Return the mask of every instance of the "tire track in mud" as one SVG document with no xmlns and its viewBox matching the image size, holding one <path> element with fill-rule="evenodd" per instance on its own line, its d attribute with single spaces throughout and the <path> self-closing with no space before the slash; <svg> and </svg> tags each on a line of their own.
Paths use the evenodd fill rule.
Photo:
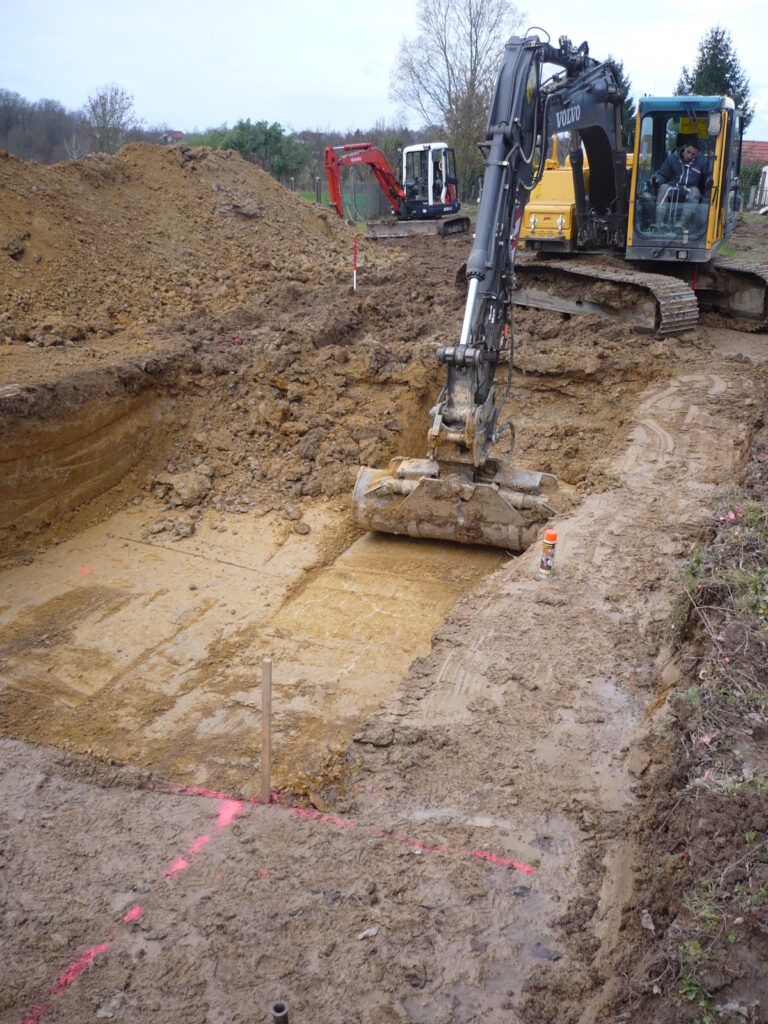
<svg viewBox="0 0 768 1024">
<path fill-rule="evenodd" d="M 431 658 L 415 668 L 375 728 L 391 723 L 396 739 L 385 755 L 366 745 L 365 766 L 390 785 L 389 800 L 405 816 L 437 821 L 444 833 L 484 819 L 489 843 L 509 843 L 536 867 L 531 900 L 511 900 L 506 909 L 515 940 L 498 933 L 481 970 L 463 980 L 481 988 L 483 971 L 501 971 L 515 958 L 514 1004 L 522 999 L 523 981 L 541 959 L 540 948 L 557 949 L 558 971 L 578 973 L 586 968 L 567 954 L 555 923 L 563 923 L 564 908 L 586 898 L 585 872 L 600 870 L 605 880 L 576 929 L 592 942 L 604 950 L 617 941 L 620 910 L 630 887 L 632 851 L 621 831 L 632 800 L 633 779 L 652 759 L 644 752 L 645 712 L 670 661 L 665 635 L 677 564 L 689 553 L 707 517 L 715 488 L 732 476 L 746 431 L 742 410 L 751 393 L 749 380 L 724 372 L 685 372 L 636 396 L 626 448 L 616 453 L 606 473 L 615 483 L 609 491 L 587 497 L 576 510 L 556 523 L 559 535 L 554 578 L 548 582 L 535 579 L 539 550 L 531 550 L 499 571 L 456 608 L 436 634 Z M 501 1013 L 501 999 L 490 1012 Z"/>
</svg>

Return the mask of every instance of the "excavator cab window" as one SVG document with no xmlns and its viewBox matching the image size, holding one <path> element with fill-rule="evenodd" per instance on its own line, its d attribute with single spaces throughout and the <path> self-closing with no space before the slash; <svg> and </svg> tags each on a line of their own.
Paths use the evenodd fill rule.
<svg viewBox="0 0 768 1024">
<path fill-rule="evenodd" d="M 432 203 L 438 203 L 442 202 L 442 194 L 444 186 L 444 178 L 442 162 L 440 151 L 436 151 L 433 155 L 432 166 Z"/>
<path fill-rule="evenodd" d="M 638 151 L 635 203 L 634 230 L 639 236 L 663 242 L 705 240 L 712 192 L 712 175 L 717 137 L 708 134 L 708 119 L 706 110 L 654 110 L 642 118 Z"/>
<path fill-rule="evenodd" d="M 430 154 L 428 150 L 419 150 L 406 153 L 405 158 L 405 177 L 404 186 L 408 200 L 419 200 L 429 202 L 428 190 L 429 186 L 429 172 Z"/>
</svg>

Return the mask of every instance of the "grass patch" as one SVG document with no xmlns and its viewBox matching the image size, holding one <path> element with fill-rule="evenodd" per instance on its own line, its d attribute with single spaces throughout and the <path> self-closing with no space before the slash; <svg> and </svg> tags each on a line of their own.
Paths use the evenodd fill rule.
<svg viewBox="0 0 768 1024">
<path fill-rule="evenodd" d="M 672 612 L 672 639 L 690 670 L 689 683 L 673 702 L 684 770 L 674 802 L 669 841 L 682 848 L 689 883 L 658 947 L 659 958 L 644 986 L 669 1006 L 676 1019 L 706 1024 L 734 1020 L 764 1020 L 755 1001 L 744 998 L 743 978 L 753 978 L 752 993 L 759 993 L 768 978 L 768 878 L 768 759 L 765 740 L 768 736 L 768 427 L 759 422 L 742 487 L 728 495 L 714 517 L 712 542 L 689 559 L 681 575 L 681 590 Z"/>
<path fill-rule="evenodd" d="M 682 589 L 672 612 L 672 638 L 677 647 L 690 640 L 694 629 L 703 630 L 705 654 L 700 663 L 695 695 L 688 691 L 692 702 L 701 709 L 703 725 L 710 731 L 722 729 L 726 723 L 736 724 L 742 717 L 753 715 L 765 720 L 768 703 L 768 495 L 749 496 L 735 494 L 718 512 L 716 534 L 710 546 L 697 552 L 685 567 L 681 579 Z M 768 473 L 767 461 L 760 465 Z"/>
</svg>

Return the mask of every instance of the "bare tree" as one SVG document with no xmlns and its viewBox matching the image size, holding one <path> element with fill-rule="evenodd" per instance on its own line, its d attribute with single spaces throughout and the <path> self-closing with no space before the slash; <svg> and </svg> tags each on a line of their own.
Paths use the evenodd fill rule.
<svg viewBox="0 0 768 1024">
<path fill-rule="evenodd" d="M 511 0 L 419 0 L 417 10 L 418 37 L 402 41 L 391 77 L 390 97 L 404 107 L 419 114 L 424 124 L 443 126 L 456 152 L 457 168 L 463 194 L 468 195 L 473 191 L 482 166 L 475 144 L 485 136 L 485 125 L 504 45 L 514 29 L 521 24 L 521 13 Z"/>
<path fill-rule="evenodd" d="M 90 152 L 91 132 L 84 114 L 78 111 L 70 115 L 70 124 L 64 136 L 63 143 L 67 158 L 75 160 L 80 158 Z"/>
<path fill-rule="evenodd" d="M 141 122 L 134 116 L 133 97 L 118 85 L 108 85 L 88 97 L 83 113 L 94 140 L 96 151 L 114 154 L 123 142 L 128 132 L 141 126 Z"/>
</svg>

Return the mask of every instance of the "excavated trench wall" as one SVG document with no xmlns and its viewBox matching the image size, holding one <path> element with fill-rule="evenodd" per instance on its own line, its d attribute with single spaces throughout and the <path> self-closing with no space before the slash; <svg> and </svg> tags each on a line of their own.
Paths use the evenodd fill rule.
<svg viewBox="0 0 768 1024">
<path fill-rule="evenodd" d="M 26 536 L 58 521 L 62 516 L 96 498 L 115 485 L 135 466 L 143 455 L 155 447 L 161 447 L 170 421 L 171 400 L 152 390 L 137 395 L 108 398 L 93 398 L 78 407 L 69 407 L 64 416 L 46 420 L 16 419 L 9 424 L 0 443 L 2 474 L 0 478 L 0 546 L 11 547 Z"/>
</svg>

